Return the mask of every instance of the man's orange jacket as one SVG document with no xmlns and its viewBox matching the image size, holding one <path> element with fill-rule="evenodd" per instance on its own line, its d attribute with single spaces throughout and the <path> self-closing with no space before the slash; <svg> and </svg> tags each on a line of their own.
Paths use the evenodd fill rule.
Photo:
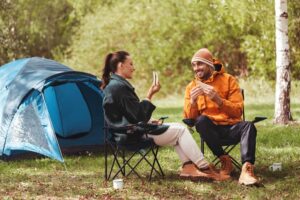
<svg viewBox="0 0 300 200">
<path fill-rule="evenodd" d="M 238 84 L 236 80 L 233 76 L 228 74 L 224 72 L 224 68 L 223 65 L 220 71 L 214 71 L 213 75 L 206 81 L 199 80 L 206 84 L 213 86 L 215 91 L 217 92 L 222 99 L 222 105 L 220 107 L 207 96 L 203 95 L 198 96 L 197 102 L 198 103 L 192 106 L 190 103 L 190 93 L 193 88 L 196 87 L 196 81 L 200 81 L 196 79 L 196 78 L 187 85 L 185 93 L 184 106 L 184 118 L 190 118 L 195 119 L 201 115 L 205 115 L 211 119 L 215 124 L 220 125 L 231 125 L 235 124 L 240 121 L 241 121 L 243 104 L 243 98 Z"/>
</svg>

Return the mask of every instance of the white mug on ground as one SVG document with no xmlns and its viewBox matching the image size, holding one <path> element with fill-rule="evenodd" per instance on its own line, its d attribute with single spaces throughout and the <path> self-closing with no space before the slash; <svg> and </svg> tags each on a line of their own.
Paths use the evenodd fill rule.
<svg viewBox="0 0 300 200">
<path fill-rule="evenodd" d="M 272 171 L 281 171 L 282 169 L 282 164 L 280 163 L 273 163 L 270 167 L 269 165 L 269 170 Z"/>
<path fill-rule="evenodd" d="M 123 179 L 114 179 L 113 182 L 113 188 L 116 189 L 123 189 L 124 183 L 123 184 Z"/>
</svg>

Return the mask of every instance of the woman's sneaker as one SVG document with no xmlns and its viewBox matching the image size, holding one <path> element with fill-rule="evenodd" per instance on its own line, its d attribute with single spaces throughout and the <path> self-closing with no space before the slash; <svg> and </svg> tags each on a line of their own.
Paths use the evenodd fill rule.
<svg viewBox="0 0 300 200">
<path fill-rule="evenodd" d="M 231 177 L 230 176 L 226 175 L 221 175 L 217 173 L 211 165 L 207 166 L 209 167 L 199 169 L 194 163 L 190 162 L 184 164 L 180 172 L 180 178 L 190 179 L 195 181 L 198 180 L 211 180 L 222 181 L 227 180 Z"/>
</svg>

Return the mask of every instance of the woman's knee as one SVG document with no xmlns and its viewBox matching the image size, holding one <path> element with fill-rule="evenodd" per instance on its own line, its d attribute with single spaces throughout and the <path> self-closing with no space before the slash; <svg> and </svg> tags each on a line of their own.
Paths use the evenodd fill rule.
<svg viewBox="0 0 300 200">
<path fill-rule="evenodd" d="M 187 127 L 180 123 L 169 123 L 168 125 L 170 126 L 169 129 L 170 132 L 172 132 L 172 135 L 176 135 L 178 137 L 182 136 L 183 134 L 187 132 L 189 133 L 189 131 Z"/>
</svg>

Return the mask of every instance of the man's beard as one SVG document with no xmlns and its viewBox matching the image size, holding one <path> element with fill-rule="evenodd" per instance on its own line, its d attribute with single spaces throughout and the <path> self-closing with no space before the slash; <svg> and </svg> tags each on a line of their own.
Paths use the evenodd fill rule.
<svg viewBox="0 0 300 200">
<path fill-rule="evenodd" d="M 210 71 L 198 70 L 194 71 L 194 72 L 197 78 L 205 80 L 207 80 L 211 75 Z"/>
</svg>

